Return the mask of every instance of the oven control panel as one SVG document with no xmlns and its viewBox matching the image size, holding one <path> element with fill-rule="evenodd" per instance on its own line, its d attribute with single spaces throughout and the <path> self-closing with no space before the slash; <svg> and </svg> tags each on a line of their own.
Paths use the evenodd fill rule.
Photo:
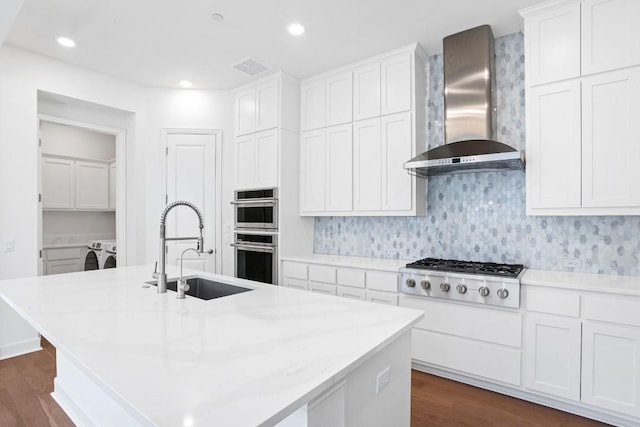
<svg viewBox="0 0 640 427">
<path fill-rule="evenodd" d="M 422 297 L 435 298 L 479 304 L 516 308 L 520 307 L 520 283 L 518 279 L 504 278 L 497 278 L 479 275 L 470 275 L 454 273 L 433 272 L 421 270 L 401 269 L 399 291 L 403 293 Z"/>
</svg>

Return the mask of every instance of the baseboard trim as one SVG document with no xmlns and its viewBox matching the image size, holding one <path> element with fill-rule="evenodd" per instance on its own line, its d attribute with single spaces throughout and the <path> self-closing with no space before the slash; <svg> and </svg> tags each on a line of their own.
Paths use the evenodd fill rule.
<svg viewBox="0 0 640 427">
<path fill-rule="evenodd" d="M 40 343 L 40 337 L 31 339 L 14 343 L 7 344 L 0 346 L 0 360 L 2 360 L 30 353 L 37 351 L 42 350 Z"/>
</svg>

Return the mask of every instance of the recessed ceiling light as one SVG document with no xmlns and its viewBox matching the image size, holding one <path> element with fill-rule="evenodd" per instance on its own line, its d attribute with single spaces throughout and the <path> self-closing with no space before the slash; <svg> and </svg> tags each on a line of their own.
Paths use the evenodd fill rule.
<svg viewBox="0 0 640 427">
<path fill-rule="evenodd" d="M 293 23 L 289 25 L 288 30 L 290 34 L 298 36 L 302 34 L 306 31 L 305 30 L 304 26 L 298 23 Z"/>
<path fill-rule="evenodd" d="M 65 47 L 75 47 L 76 45 L 75 41 L 69 38 L 65 37 L 58 37 L 57 40 L 57 42 L 61 45 Z"/>
<path fill-rule="evenodd" d="M 216 22 L 221 22 L 224 20 L 224 16 L 222 14 L 218 13 L 213 13 L 211 16 L 212 19 Z"/>
<path fill-rule="evenodd" d="M 183 80 L 179 82 L 179 85 L 184 88 L 190 88 L 192 86 L 192 82 L 188 80 Z"/>
</svg>

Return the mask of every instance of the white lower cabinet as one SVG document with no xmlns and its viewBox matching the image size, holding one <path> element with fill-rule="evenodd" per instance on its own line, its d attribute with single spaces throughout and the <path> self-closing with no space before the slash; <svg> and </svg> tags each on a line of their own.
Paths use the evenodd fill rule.
<svg viewBox="0 0 640 427">
<path fill-rule="evenodd" d="M 524 386 L 529 389 L 576 401 L 580 401 L 580 371 L 581 337 L 581 320 L 543 314 L 526 314 L 525 323 L 524 356 Z"/>
<path fill-rule="evenodd" d="M 44 262 L 44 274 L 47 275 L 67 273 L 84 271 L 84 265 L 86 253 L 86 248 L 84 247 L 60 248 L 45 249 L 43 252 Z"/>
<path fill-rule="evenodd" d="M 380 271 L 361 268 L 300 262 L 284 260 L 282 264 L 282 277 L 281 282 L 282 286 L 319 293 L 391 305 L 398 305 L 398 294 L 397 289 L 398 273 L 394 271 Z"/>
</svg>

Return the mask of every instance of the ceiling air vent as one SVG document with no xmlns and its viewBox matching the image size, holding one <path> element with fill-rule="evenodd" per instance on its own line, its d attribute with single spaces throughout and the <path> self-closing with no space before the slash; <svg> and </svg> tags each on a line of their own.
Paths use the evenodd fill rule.
<svg viewBox="0 0 640 427">
<path fill-rule="evenodd" d="M 251 58 L 247 58 L 231 66 L 235 69 L 245 73 L 251 76 L 254 76 L 270 69 L 266 66 Z"/>
</svg>

